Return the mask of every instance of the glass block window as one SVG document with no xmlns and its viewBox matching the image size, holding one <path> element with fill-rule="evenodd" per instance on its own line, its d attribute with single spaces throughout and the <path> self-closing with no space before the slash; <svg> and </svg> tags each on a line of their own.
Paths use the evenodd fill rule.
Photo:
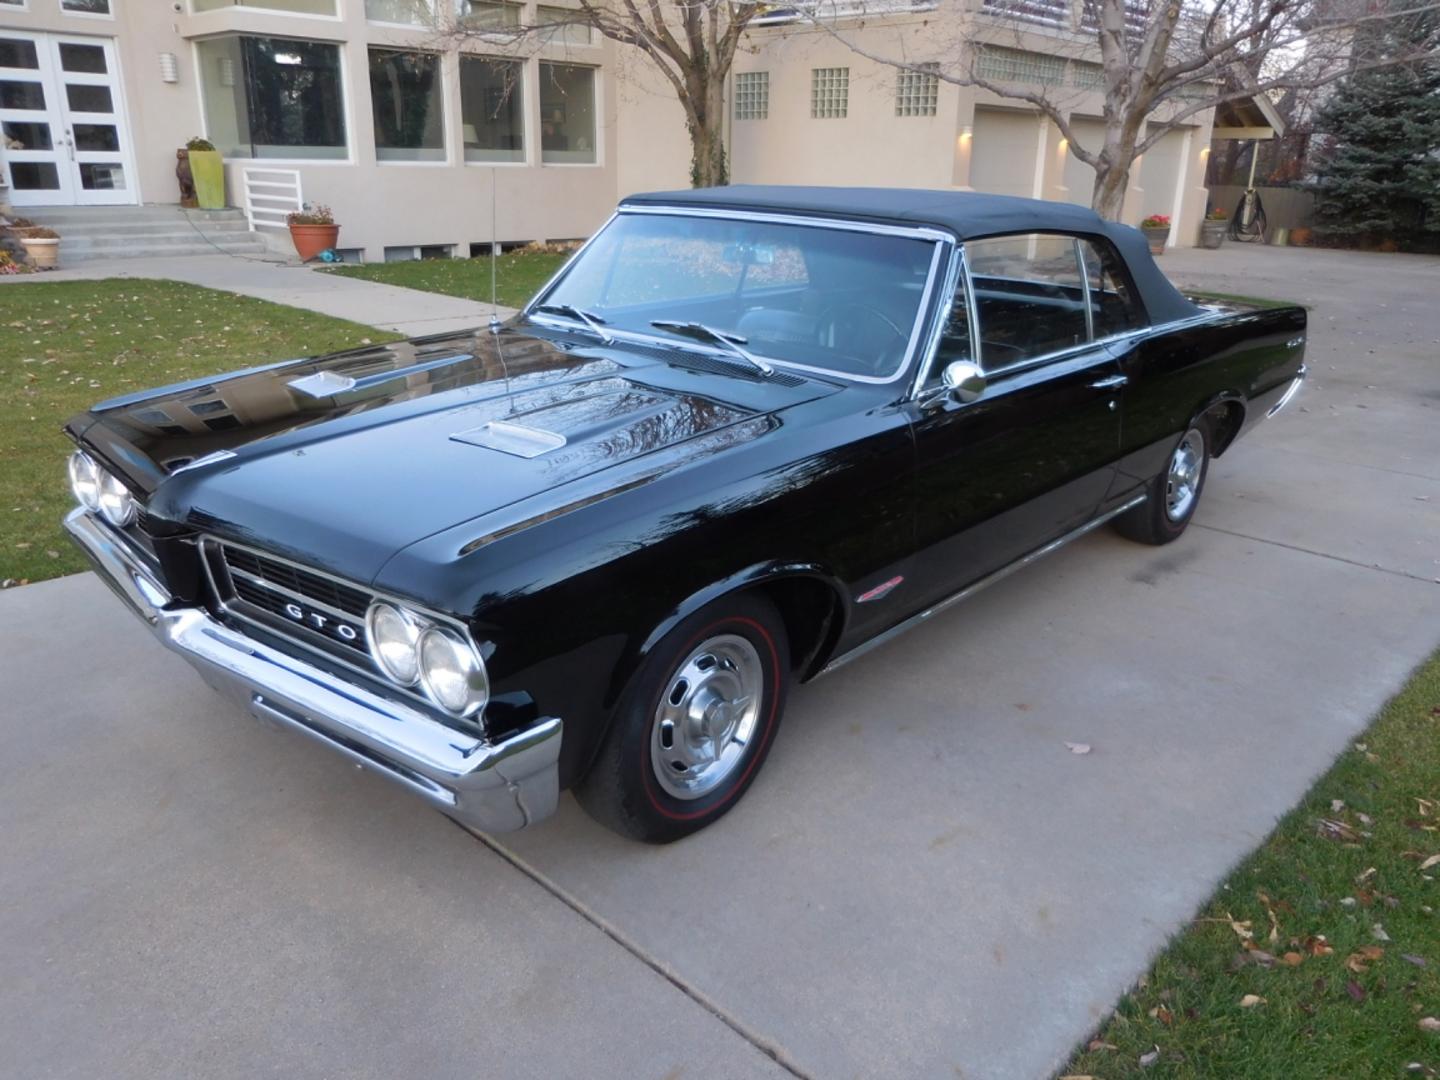
<svg viewBox="0 0 1440 1080">
<path fill-rule="evenodd" d="M 1008 48 L 988 46 L 981 50 L 975 61 L 975 72 L 983 78 L 1000 81 L 1035 83 L 1045 85 L 1060 85 L 1064 82 L 1066 61 L 1060 57 Z"/>
<path fill-rule="evenodd" d="M 848 114 L 848 85 L 849 71 L 848 67 L 812 69 L 811 118 L 845 118 Z"/>
<path fill-rule="evenodd" d="M 900 117 L 919 116 L 935 116 L 937 111 L 939 79 L 933 65 L 923 65 L 928 70 L 903 70 L 897 73 L 895 115 Z"/>
<path fill-rule="evenodd" d="M 1084 89 L 1102 89 L 1104 85 L 1104 75 L 1102 66 L 1098 64 L 1080 61 L 1073 61 L 1071 67 L 1071 83 L 1076 87 Z"/>
<path fill-rule="evenodd" d="M 768 115 L 768 72 L 748 72 L 735 75 L 734 102 L 734 119 L 766 119 Z"/>
</svg>

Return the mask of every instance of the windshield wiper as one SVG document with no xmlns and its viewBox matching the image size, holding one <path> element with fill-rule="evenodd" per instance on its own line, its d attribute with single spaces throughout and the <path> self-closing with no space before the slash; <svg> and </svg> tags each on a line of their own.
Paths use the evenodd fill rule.
<svg viewBox="0 0 1440 1080">
<path fill-rule="evenodd" d="M 767 376 L 773 374 L 774 370 L 770 364 L 753 355 L 742 346 L 748 340 L 743 336 L 730 332 L 722 331 L 697 322 L 673 320 L 651 320 L 650 326 L 695 338 L 709 340 L 722 346 L 751 365 L 762 374 Z"/>
<path fill-rule="evenodd" d="M 613 336 L 601 326 L 607 321 L 602 317 L 570 304 L 542 304 L 536 306 L 534 310 L 546 313 L 567 316 L 580 322 L 603 342 L 609 344 L 613 342 Z"/>
</svg>

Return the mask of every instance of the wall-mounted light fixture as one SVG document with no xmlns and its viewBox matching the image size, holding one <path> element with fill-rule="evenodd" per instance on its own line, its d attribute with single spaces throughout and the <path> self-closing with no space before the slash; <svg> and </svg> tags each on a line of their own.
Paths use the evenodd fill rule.
<svg viewBox="0 0 1440 1080">
<path fill-rule="evenodd" d="M 178 63 L 176 55 L 171 52 L 160 52 L 158 56 L 159 65 L 162 82 L 169 84 L 174 84 L 179 82 Z"/>
<path fill-rule="evenodd" d="M 967 141 L 971 139 L 973 135 L 973 129 L 971 125 L 964 125 L 961 130 L 959 137 L 960 141 Z"/>
</svg>

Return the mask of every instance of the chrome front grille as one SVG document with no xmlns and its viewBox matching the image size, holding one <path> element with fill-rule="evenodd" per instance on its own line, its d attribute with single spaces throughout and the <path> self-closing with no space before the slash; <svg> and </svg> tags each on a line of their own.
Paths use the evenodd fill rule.
<svg viewBox="0 0 1440 1080">
<path fill-rule="evenodd" d="M 221 606 L 235 617 L 324 652 L 344 662 L 374 671 L 366 643 L 364 616 L 372 598 L 367 591 L 285 561 L 237 545 L 209 540 L 204 542 L 205 560 Z"/>
</svg>

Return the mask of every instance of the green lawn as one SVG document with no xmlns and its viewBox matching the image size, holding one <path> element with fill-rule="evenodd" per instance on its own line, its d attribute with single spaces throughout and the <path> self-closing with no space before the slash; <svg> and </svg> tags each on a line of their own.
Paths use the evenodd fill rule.
<svg viewBox="0 0 1440 1080">
<path fill-rule="evenodd" d="M 173 281 L 110 280 L 0 285 L 0 513 L 0 583 L 34 581 L 84 569 L 83 558 L 63 534 L 59 521 L 72 504 L 64 462 L 72 446 L 59 430 L 68 417 L 107 397 L 277 359 L 332 351 L 395 335 L 301 310 Z"/>
<path fill-rule="evenodd" d="M 472 259 L 433 259 L 334 267 L 327 272 L 393 285 L 457 296 L 484 302 L 491 300 L 491 264 L 488 256 Z M 518 250 L 496 258 L 496 295 L 501 306 L 517 308 L 526 303 L 569 257 L 569 253 L 533 252 Z"/>
<path fill-rule="evenodd" d="M 1440 1075 L 1440 841 L 1440 656 L 1437 652 L 1257 851 L 1232 872 L 1193 924 L 1171 944 L 1094 1039 L 1061 1072 L 1067 1076 L 1297 1080 Z"/>
</svg>

